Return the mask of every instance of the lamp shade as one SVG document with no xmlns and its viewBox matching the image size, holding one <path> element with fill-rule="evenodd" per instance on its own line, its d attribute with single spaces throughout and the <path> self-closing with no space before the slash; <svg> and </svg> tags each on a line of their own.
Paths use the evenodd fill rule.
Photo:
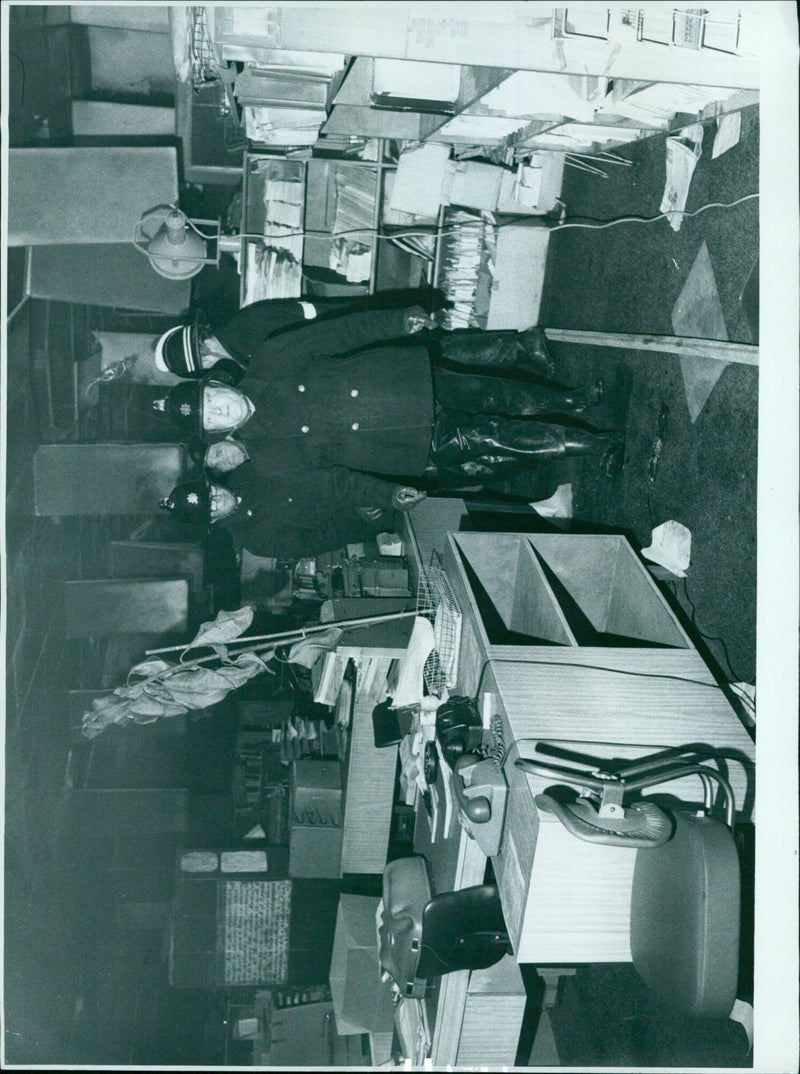
<svg viewBox="0 0 800 1074">
<path fill-rule="evenodd" d="M 144 216 L 138 223 L 134 236 L 134 246 L 147 255 L 154 270 L 165 278 L 177 280 L 190 278 L 199 273 L 205 264 L 218 264 L 218 256 L 209 257 L 207 238 L 213 240 L 219 238 L 219 223 L 214 221 L 199 222 L 216 226 L 215 236 L 205 236 L 199 232 L 194 221 L 190 220 L 181 210 L 173 207 L 159 209 Z"/>
</svg>

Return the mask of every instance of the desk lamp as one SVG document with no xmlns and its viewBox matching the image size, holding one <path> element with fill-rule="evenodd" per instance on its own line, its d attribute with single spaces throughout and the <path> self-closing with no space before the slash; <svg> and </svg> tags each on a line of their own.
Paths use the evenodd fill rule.
<svg viewBox="0 0 800 1074">
<path fill-rule="evenodd" d="M 148 257 L 153 268 L 158 274 L 168 279 L 179 280 L 191 278 L 200 272 L 205 265 L 218 265 L 221 252 L 230 248 L 225 236 L 221 236 L 220 220 L 190 220 L 180 209 L 174 206 L 160 206 L 144 214 L 134 229 L 134 246 Z M 238 249 L 239 238 L 233 235 L 233 249 Z"/>
</svg>

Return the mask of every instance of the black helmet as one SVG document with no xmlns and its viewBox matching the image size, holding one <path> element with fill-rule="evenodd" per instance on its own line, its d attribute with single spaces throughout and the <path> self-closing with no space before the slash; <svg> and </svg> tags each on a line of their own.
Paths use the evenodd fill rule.
<svg viewBox="0 0 800 1074">
<path fill-rule="evenodd" d="M 168 510 L 176 520 L 182 522 L 209 525 L 211 520 L 210 489 L 208 482 L 202 479 L 198 479 L 177 485 L 166 498 L 159 501 L 159 507 Z"/>
<path fill-rule="evenodd" d="M 203 374 L 199 344 L 198 325 L 196 321 L 189 325 L 174 327 L 162 335 L 158 341 L 155 351 L 155 364 L 162 372 L 170 372 L 182 378 L 201 378 Z"/>
<path fill-rule="evenodd" d="M 169 372 L 184 379 L 201 379 L 210 371 L 203 367 L 201 348 L 202 341 L 213 333 L 211 328 L 197 314 L 190 325 L 179 325 L 169 330 L 160 337 L 155 347 L 155 365 L 163 372 Z M 232 358 L 220 358 L 212 365 L 215 377 L 225 383 L 235 384 L 242 376 L 244 371 L 241 365 Z"/>
<path fill-rule="evenodd" d="M 153 405 L 154 410 L 168 414 L 171 420 L 184 432 L 191 436 L 203 437 L 203 400 L 205 381 L 200 380 L 184 381 L 172 388 L 164 398 L 154 400 Z"/>
</svg>

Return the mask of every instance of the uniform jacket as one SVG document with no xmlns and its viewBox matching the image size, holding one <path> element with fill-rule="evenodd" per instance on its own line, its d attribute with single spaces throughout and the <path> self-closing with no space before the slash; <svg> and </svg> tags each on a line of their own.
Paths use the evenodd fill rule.
<svg viewBox="0 0 800 1074">
<path fill-rule="evenodd" d="M 433 388 L 428 351 L 420 339 L 404 335 L 402 309 L 376 309 L 345 313 L 326 319 L 310 320 L 256 346 L 239 387 L 255 404 L 255 412 L 238 433 L 253 458 L 278 469 L 342 466 L 362 471 L 412 478 L 422 473 L 428 456 L 434 413 Z M 234 325 L 232 329 L 235 338 L 240 330 Z"/>
<path fill-rule="evenodd" d="M 253 302 L 237 311 L 230 320 L 214 332 L 219 341 L 237 363 L 245 369 L 253 354 L 265 340 L 306 325 L 310 320 L 324 321 L 343 316 L 357 316 L 372 311 L 367 303 L 374 303 L 375 299 L 320 299 L 311 296 L 310 299 L 265 299 L 260 302 Z M 426 295 L 426 301 L 436 304 L 437 296 L 435 291 L 433 295 Z M 402 317 L 398 322 L 398 335 L 403 335 Z"/>
<path fill-rule="evenodd" d="M 269 338 L 305 324 L 308 320 L 336 316 L 352 308 L 352 299 L 316 299 L 288 299 L 263 300 L 243 307 L 222 327 L 215 330 L 215 334 L 234 360 L 245 369 L 256 349 Z"/>
<path fill-rule="evenodd" d="M 391 495 L 396 486 L 393 482 L 350 471 L 343 467 L 276 474 L 264 473 L 252 459 L 228 475 L 227 486 L 243 499 L 234 513 L 218 523 L 229 530 L 238 544 L 256 555 L 292 558 L 316 555 L 369 539 L 379 532 L 392 527 Z M 358 517 L 357 507 L 378 506 L 384 508 L 384 515 L 373 523 Z"/>
</svg>

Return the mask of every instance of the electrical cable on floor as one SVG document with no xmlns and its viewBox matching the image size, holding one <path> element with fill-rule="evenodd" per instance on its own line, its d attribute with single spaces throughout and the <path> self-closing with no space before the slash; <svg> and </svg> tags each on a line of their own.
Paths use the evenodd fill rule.
<svg viewBox="0 0 800 1074">
<path fill-rule="evenodd" d="M 696 605 L 689 594 L 687 581 L 685 577 L 682 580 L 686 599 L 691 607 L 690 617 L 692 625 L 703 639 L 708 642 L 717 642 L 721 645 L 728 670 L 730 673 L 732 682 L 741 682 L 746 681 L 743 677 L 737 674 L 730 659 L 726 643 L 723 638 L 706 634 L 699 626 L 696 619 Z M 678 597 L 678 584 L 673 582 L 673 588 L 676 598 Z"/>
<path fill-rule="evenodd" d="M 599 229 L 607 228 L 624 223 L 636 223 L 647 224 L 676 215 L 687 217 L 694 217 L 712 208 L 732 208 L 750 200 L 760 198 L 760 193 L 751 193 L 729 203 L 721 203 L 717 202 L 707 203 L 694 211 L 678 210 L 670 210 L 652 217 L 626 216 L 599 223 L 587 223 L 567 222 L 555 225 L 548 230 L 556 231 L 568 228 Z"/>
<path fill-rule="evenodd" d="M 670 210 L 652 217 L 626 216 L 593 223 L 566 222 L 540 228 L 551 232 L 572 228 L 600 230 L 627 223 L 640 224 L 650 224 L 674 215 L 693 217 L 713 208 L 730 209 L 750 200 L 759 198 L 761 194 L 757 192 L 746 195 L 728 203 L 716 202 L 708 203 L 695 210 Z M 434 230 L 410 229 L 384 234 L 376 227 L 366 227 L 343 230 L 335 232 L 313 229 L 300 229 L 272 234 L 240 233 L 236 236 L 243 239 L 263 241 L 270 238 L 313 237 L 336 238 L 352 235 L 369 235 L 387 241 L 398 238 L 429 237 L 435 234 Z M 531 215 L 511 216 L 495 226 L 499 229 L 531 221 Z M 455 226 L 438 232 L 439 237 L 458 233 L 459 227 Z M 207 235 L 196 228 L 198 234 L 204 238 L 214 240 L 216 236 Z"/>
</svg>

